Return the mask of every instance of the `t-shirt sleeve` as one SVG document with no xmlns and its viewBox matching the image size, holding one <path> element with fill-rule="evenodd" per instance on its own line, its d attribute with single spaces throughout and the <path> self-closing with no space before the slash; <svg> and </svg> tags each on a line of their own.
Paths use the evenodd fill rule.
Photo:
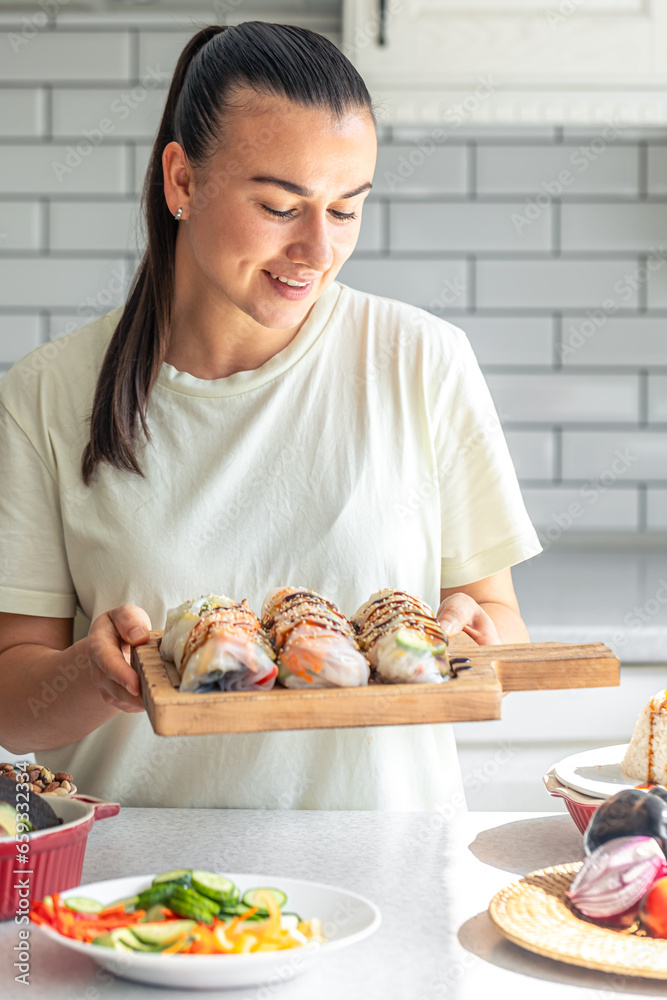
<svg viewBox="0 0 667 1000">
<path fill-rule="evenodd" d="M 52 474 L 24 431 L 0 401 L 0 612 L 51 617 L 74 617 L 77 599 L 68 564 L 62 527 L 58 489 Z"/>
<path fill-rule="evenodd" d="M 441 502 L 441 587 L 447 588 L 465 585 L 484 578 L 538 554 L 542 549 L 526 510 L 496 409 L 467 337 L 462 331 L 448 325 L 450 336 L 454 338 L 453 350 L 446 365 L 433 368 L 435 400 L 435 439 Z"/>
</svg>

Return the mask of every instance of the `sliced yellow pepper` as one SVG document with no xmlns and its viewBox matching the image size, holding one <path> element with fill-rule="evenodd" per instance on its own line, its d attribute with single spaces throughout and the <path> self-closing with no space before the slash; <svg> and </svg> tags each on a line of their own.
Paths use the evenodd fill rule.
<svg viewBox="0 0 667 1000">
<path fill-rule="evenodd" d="M 232 953 L 235 951 L 235 942 L 228 937 L 226 932 L 228 931 L 230 925 L 224 924 L 219 924 L 213 932 L 219 945 L 225 952 Z"/>
<path fill-rule="evenodd" d="M 258 891 L 256 894 L 256 898 L 263 902 L 265 907 L 269 914 L 268 918 L 265 922 L 264 934 L 269 935 L 275 935 L 281 928 L 281 910 L 277 903 L 275 898 L 271 893 Z"/>
</svg>

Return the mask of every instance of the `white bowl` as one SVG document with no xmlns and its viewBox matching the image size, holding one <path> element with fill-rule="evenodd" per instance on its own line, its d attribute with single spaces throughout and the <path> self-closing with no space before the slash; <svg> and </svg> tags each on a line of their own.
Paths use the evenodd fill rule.
<svg viewBox="0 0 667 1000">
<path fill-rule="evenodd" d="M 38 925 L 38 929 L 57 942 L 92 959 L 119 977 L 152 985 L 198 989 L 229 988 L 259 985 L 274 980 L 287 982 L 313 966 L 320 957 L 361 941 L 375 932 L 381 924 L 381 915 L 377 906 L 361 895 L 324 884 L 263 874 L 240 874 L 223 872 L 244 891 L 258 886 L 276 886 L 287 894 L 286 912 L 296 912 L 304 919 L 320 917 L 326 939 L 325 944 L 311 943 L 302 947 L 282 951 L 242 954 L 201 955 L 122 953 L 65 937 L 49 927 Z M 62 894 L 63 900 L 70 896 L 87 896 L 106 905 L 135 894 L 150 885 L 153 875 L 120 878 L 83 885 Z"/>
</svg>

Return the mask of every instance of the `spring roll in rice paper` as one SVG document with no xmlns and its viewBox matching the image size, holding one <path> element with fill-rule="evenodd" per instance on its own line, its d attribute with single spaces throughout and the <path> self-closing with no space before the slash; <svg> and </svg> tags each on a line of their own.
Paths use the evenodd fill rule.
<svg viewBox="0 0 667 1000">
<path fill-rule="evenodd" d="M 429 606 L 419 599 L 399 590 L 383 589 L 373 595 L 354 615 L 351 620 L 358 633 L 359 644 L 382 680 L 391 683 L 441 683 L 449 679 L 450 667 L 447 651 L 447 637 Z"/>
<path fill-rule="evenodd" d="M 181 691 L 192 692 L 219 691 L 264 690 L 272 688 L 278 671 L 275 662 L 275 654 L 259 620 L 245 600 L 238 603 L 225 596 L 208 595 L 197 600 L 186 602 L 168 612 L 164 633 L 160 645 L 162 658 L 174 662 L 179 671 Z"/>
<path fill-rule="evenodd" d="M 284 587 L 268 592 L 262 610 L 262 622 L 270 634 L 277 656 L 280 683 L 289 688 L 309 688 L 363 686 L 367 684 L 370 672 L 369 664 L 359 648 L 352 626 L 335 604 L 312 591 L 304 588 Z"/>
</svg>

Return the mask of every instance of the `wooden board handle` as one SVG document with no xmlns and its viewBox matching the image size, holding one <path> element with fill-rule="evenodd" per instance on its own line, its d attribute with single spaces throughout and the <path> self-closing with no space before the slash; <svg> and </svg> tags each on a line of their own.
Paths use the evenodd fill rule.
<svg viewBox="0 0 667 1000">
<path fill-rule="evenodd" d="M 492 656 L 493 647 L 487 647 L 491 654 L 490 663 L 498 677 L 505 694 L 512 691 L 546 690 L 616 686 L 620 685 L 620 662 L 610 649 L 601 643 L 579 645 L 554 643 L 534 643 L 523 646 L 504 647 L 500 656 Z"/>
</svg>

